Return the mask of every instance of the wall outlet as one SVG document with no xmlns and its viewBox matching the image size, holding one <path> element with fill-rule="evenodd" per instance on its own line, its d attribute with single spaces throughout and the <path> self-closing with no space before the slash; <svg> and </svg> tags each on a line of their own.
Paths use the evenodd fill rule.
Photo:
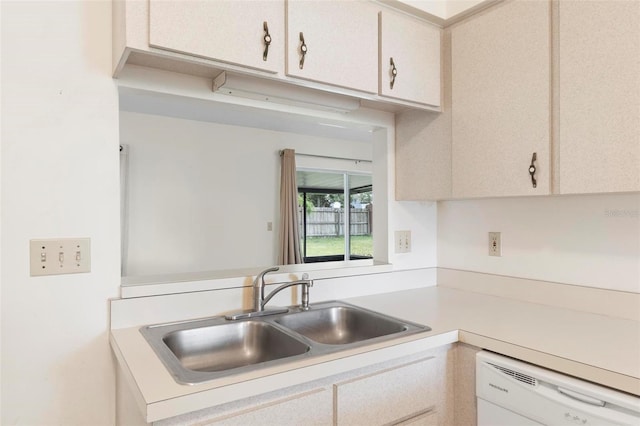
<svg viewBox="0 0 640 426">
<path fill-rule="evenodd" d="M 411 252 L 411 231 L 395 231 L 395 253 L 406 253 Z"/>
<path fill-rule="evenodd" d="M 52 239 L 30 240 L 30 276 L 52 275 L 90 272 L 90 238 L 79 238 L 75 239 Z"/>
<path fill-rule="evenodd" d="M 489 252 L 489 256 L 496 256 L 501 257 L 501 232 L 489 232 L 489 246 L 488 248 Z"/>
</svg>

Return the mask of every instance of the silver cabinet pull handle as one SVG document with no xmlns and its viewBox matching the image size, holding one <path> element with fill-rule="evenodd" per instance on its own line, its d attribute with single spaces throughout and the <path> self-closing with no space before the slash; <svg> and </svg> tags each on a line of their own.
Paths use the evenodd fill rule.
<svg viewBox="0 0 640 426">
<path fill-rule="evenodd" d="M 265 47 L 263 54 L 263 61 L 267 61 L 268 53 L 270 44 L 271 44 L 272 39 L 269 32 L 267 20 L 263 22 L 264 35 L 263 39 Z"/>
<path fill-rule="evenodd" d="M 533 188 L 537 188 L 537 183 L 535 175 L 536 171 L 536 167 L 534 163 L 537 161 L 537 154 L 534 152 L 532 156 L 531 163 L 529 167 L 528 171 L 530 175 Z"/>
<path fill-rule="evenodd" d="M 300 43 L 301 41 L 300 50 L 301 56 L 299 64 L 299 68 L 303 70 L 305 57 L 306 56 L 308 49 L 306 44 L 305 43 L 303 32 L 299 32 Z"/>
<path fill-rule="evenodd" d="M 393 58 L 391 56 L 390 60 L 390 64 L 391 68 L 390 73 L 391 74 L 390 87 L 391 91 L 394 88 L 395 80 L 398 73 L 397 69 L 394 62 Z"/>
</svg>

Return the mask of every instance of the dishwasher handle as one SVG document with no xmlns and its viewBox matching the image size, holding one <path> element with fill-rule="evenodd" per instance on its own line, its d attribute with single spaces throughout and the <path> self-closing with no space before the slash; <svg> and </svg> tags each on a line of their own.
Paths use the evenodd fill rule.
<svg viewBox="0 0 640 426">
<path fill-rule="evenodd" d="M 557 387 L 557 391 L 562 394 L 570 398 L 592 405 L 601 407 L 605 407 L 605 401 L 600 400 L 565 388 Z"/>
</svg>

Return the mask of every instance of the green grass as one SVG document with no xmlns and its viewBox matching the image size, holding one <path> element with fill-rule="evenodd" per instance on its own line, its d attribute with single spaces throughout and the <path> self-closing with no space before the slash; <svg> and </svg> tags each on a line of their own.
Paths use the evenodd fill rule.
<svg viewBox="0 0 640 426">
<path fill-rule="evenodd" d="M 344 236 L 339 237 L 307 237 L 307 251 L 306 255 L 309 257 L 315 256 L 344 254 Z M 373 240 L 371 235 L 366 235 L 362 236 L 351 236 L 351 255 L 365 255 L 372 256 L 373 252 Z"/>
</svg>

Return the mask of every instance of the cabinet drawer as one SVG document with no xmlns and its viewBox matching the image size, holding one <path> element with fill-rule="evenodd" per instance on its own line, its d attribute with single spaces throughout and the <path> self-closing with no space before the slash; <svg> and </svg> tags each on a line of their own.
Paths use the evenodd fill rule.
<svg viewBox="0 0 640 426">
<path fill-rule="evenodd" d="M 437 371 L 435 358 L 429 358 L 334 385 L 334 418 L 337 425 L 377 425 L 392 424 L 404 418 L 410 418 L 413 414 L 430 409 L 437 401 L 434 383 L 438 383 L 434 376 Z"/>
<path fill-rule="evenodd" d="M 303 425 L 307 426 L 318 425 L 330 425 L 332 421 L 332 396 L 328 389 L 319 389 L 296 395 L 235 413 L 209 421 L 203 424 L 216 426 L 229 425 L 245 426 L 250 425 L 277 425 L 282 426 L 289 425 L 294 426 Z"/>
</svg>

